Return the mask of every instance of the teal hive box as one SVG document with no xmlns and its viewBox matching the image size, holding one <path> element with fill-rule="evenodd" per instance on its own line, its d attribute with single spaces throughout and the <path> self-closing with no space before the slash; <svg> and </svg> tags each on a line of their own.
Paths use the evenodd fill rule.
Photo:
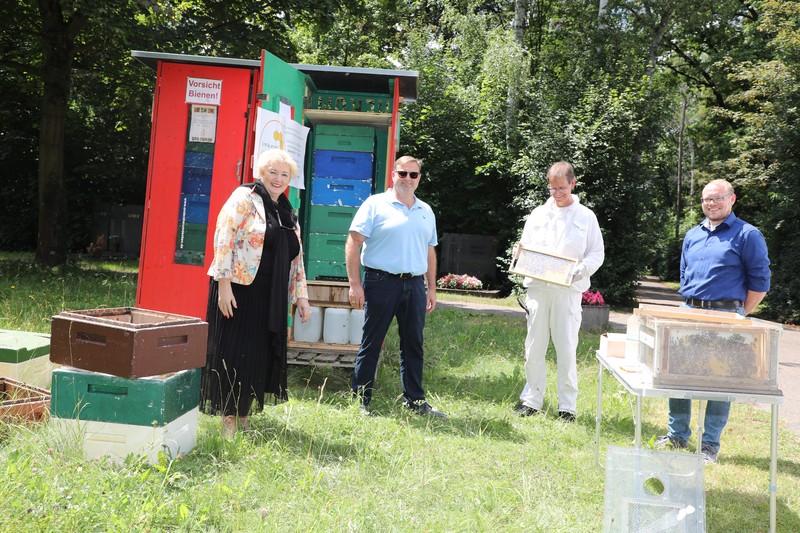
<svg viewBox="0 0 800 533">
<path fill-rule="evenodd" d="M 346 207 L 317 205 L 312 209 L 309 216 L 308 231 L 312 233 L 330 233 L 347 235 L 354 216 L 358 209 L 357 207 Z"/>
<path fill-rule="evenodd" d="M 53 370 L 51 397 L 51 413 L 53 417 L 108 422 L 144 426 L 164 426 L 199 405 L 201 369 L 197 368 L 160 376 L 135 379 L 125 378 L 66 367 Z"/>
</svg>

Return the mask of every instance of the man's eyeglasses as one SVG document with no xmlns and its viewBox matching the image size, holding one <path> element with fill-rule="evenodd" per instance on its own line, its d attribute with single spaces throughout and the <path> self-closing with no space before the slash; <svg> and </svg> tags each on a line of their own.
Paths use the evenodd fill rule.
<svg viewBox="0 0 800 533">
<path fill-rule="evenodd" d="M 395 170 L 394 172 L 399 176 L 403 178 L 409 177 L 412 179 L 418 179 L 420 176 L 420 172 L 411 172 L 403 170 Z"/>
<path fill-rule="evenodd" d="M 567 186 L 565 187 L 551 188 L 553 187 L 548 188 L 549 193 L 553 194 L 557 193 L 561 193 L 562 194 L 567 192 L 571 189 L 569 188 L 571 187 Z"/>
<path fill-rule="evenodd" d="M 723 202 L 727 197 L 731 196 L 731 194 L 727 194 L 725 195 L 712 197 L 702 198 L 702 201 L 704 204 L 719 203 Z"/>
</svg>

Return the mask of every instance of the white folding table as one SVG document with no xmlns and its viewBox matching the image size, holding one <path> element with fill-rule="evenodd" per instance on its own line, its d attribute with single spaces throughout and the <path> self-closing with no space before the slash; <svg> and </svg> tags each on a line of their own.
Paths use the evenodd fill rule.
<svg viewBox="0 0 800 533">
<path fill-rule="evenodd" d="M 705 403 L 709 400 L 771 404 L 770 484 L 770 533 L 776 533 L 777 458 L 778 424 L 778 406 L 783 403 L 783 393 L 779 390 L 768 393 L 738 392 L 722 392 L 654 387 L 646 374 L 636 369 L 636 365 L 628 363 L 629 369 L 624 358 L 608 357 L 598 349 L 596 356 L 599 362 L 596 405 L 596 458 L 599 465 L 600 428 L 602 413 L 602 393 L 603 369 L 607 370 L 626 390 L 636 398 L 634 416 L 635 435 L 634 447 L 641 448 L 642 398 L 679 398 L 699 401 L 697 436 L 697 453 L 700 453 L 700 437 Z"/>
</svg>

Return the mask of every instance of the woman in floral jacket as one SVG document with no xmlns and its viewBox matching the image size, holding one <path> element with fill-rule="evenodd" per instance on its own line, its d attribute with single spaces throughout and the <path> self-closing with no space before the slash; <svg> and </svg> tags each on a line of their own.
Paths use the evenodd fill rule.
<svg viewBox="0 0 800 533">
<path fill-rule="evenodd" d="M 274 394 L 275 401 L 287 399 L 286 370 L 287 323 L 289 301 L 297 305 L 302 321 L 308 321 L 310 314 L 298 221 L 284 193 L 290 181 L 297 173 L 297 164 L 286 151 L 275 149 L 262 153 L 257 162 L 258 181 L 237 188 L 223 206 L 218 216 L 214 240 L 214 259 L 208 273 L 211 278 L 207 316 L 209 324 L 209 335 L 207 365 L 203 380 L 201 403 L 205 412 L 221 414 L 225 432 L 229 435 L 235 432 L 238 420 L 240 426 L 248 430 L 248 415 L 254 398 L 259 411 L 263 408 L 265 392 Z"/>
</svg>

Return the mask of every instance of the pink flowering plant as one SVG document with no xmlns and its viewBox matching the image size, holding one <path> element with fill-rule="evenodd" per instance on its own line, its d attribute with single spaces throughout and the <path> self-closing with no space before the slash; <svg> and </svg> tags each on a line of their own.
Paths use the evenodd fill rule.
<svg viewBox="0 0 800 533">
<path fill-rule="evenodd" d="M 443 276 L 437 280 L 437 286 L 440 288 L 449 288 L 469 290 L 478 290 L 483 288 L 482 282 L 477 278 L 473 276 L 465 275 L 448 274 Z"/>
<path fill-rule="evenodd" d="M 606 304 L 602 295 L 599 291 L 594 291 L 588 290 L 584 292 L 583 291 L 581 304 L 588 306 L 605 306 Z"/>
</svg>

